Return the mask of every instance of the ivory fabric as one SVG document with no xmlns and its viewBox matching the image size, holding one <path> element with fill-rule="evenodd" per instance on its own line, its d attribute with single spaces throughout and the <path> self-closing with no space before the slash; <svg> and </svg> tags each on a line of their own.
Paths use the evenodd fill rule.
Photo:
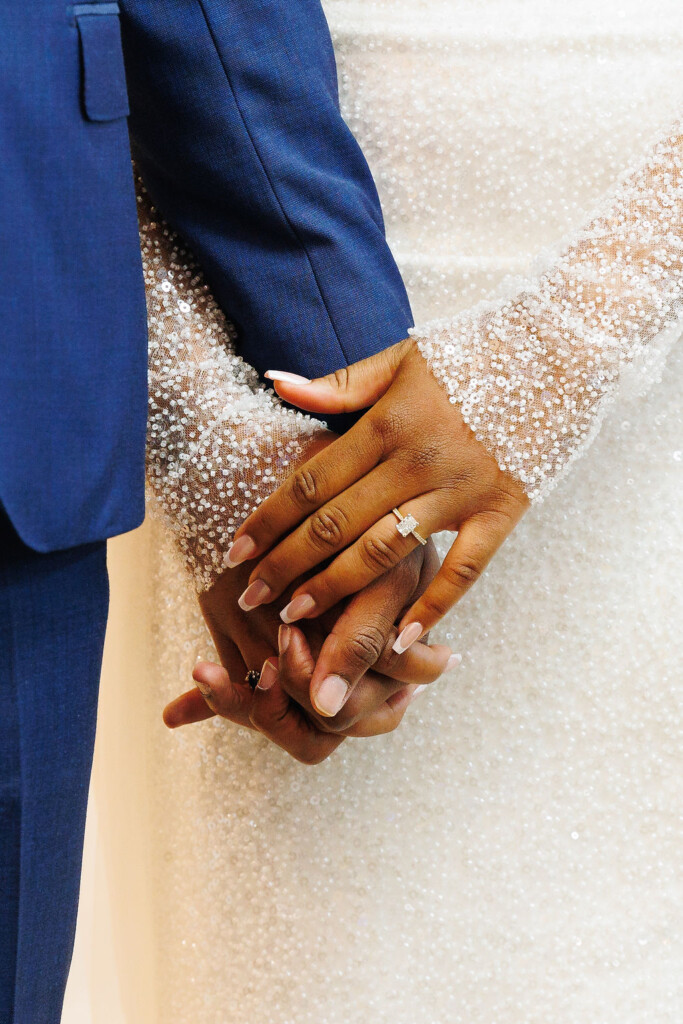
<svg viewBox="0 0 683 1024">
<path fill-rule="evenodd" d="M 146 967 L 150 1011 L 142 1018 L 131 1000 L 120 1021 L 171 1024 L 318 1024 L 586 1024 L 673 1024 L 683 1016 L 683 911 L 681 807 L 681 708 L 683 592 L 681 574 L 683 439 L 683 350 L 674 342 L 668 359 L 624 377 L 591 448 L 541 505 L 534 507 L 439 634 L 464 656 L 462 667 L 421 695 L 396 733 L 370 741 L 350 741 L 316 770 L 300 766 L 256 735 L 215 720 L 169 735 L 159 720 L 162 703 L 187 687 L 195 657 L 211 653 L 191 589 L 168 540 L 157 526 L 146 544 L 156 568 L 148 667 L 135 682 L 135 713 L 148 721 L 145 786 L 151 795 L 144 825 L 152 868 L 144 895 L 152 933 Z M 327 1 L 346 118 L 368 156 L 383 203 L 389 239 L 404 276 L 418 324 L 459 314 L 481 300 L 504 302 L 509 274 L 534 281 L 621 180 L 643 163 L 681 111 L 682 14 L 673 0 L 554 3 L 544 0 Z M 119 962 L 125 963 L 130 912 L 119 887 L 112 902 Z M 91 997 L 94 1024 L 116 1024 L 102 1000 Z M 101 837 L 107 837 L 107 806 L 97 799 Z M 112 778 L 103 739 L 100 778 Z"/>
</svg>

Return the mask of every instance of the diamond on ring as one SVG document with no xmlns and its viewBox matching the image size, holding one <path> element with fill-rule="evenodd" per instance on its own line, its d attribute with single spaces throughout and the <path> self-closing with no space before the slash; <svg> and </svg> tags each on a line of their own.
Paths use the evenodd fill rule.
<svg viewBox="0 0 683 1024">
<path fill-rule="evenodd" d="M 412 533 L 419 525 L 417 520 L 411 515 L 407 515 L 397 524 L 397 528 L 400 534 L 405 537 Z"/>
<path fill-rule="evenodd" d="M 398 517 L 397 530 L 404 538 L 411 534 L 422 545 L 426 545 L 427 541 L 420 534 L 417 529 L 419 525 L 418 521 L 410 514 L 403 516 L 397 508 L 391 510 Z"/>
</svg>

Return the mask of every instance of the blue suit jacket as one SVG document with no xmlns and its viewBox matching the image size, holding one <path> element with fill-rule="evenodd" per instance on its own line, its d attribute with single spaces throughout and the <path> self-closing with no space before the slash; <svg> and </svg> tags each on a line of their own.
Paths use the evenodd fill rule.
<svg viewBox="0 0 683 1024">
<path fill-rule="evenodd" d="M 275 366 L 314 376 L 370 354 L 404 337 L 410 322 L 409 302 L 385 240 L 378 198 L 365 160 L 339 113 L 334 58 L 320 0 L 128 0 L 65 4 L 50 0 L 3 4 L 0 13 L 0 298 L 0 498 L 22 539 L 37 550 L 52 550 L 98 540 L 135 527 L 143 518 L 143 473 L 146 408 L 146 324 L 128 130 L 140 170 L 158 207 L 193 248 L 220 303 L 239 328 L 242 354 L 261 371 Z"/>
</svg>

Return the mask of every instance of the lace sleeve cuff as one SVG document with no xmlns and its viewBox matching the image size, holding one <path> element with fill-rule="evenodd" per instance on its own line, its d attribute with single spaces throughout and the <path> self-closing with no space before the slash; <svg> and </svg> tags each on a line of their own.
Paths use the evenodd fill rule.
<svg viewBox="0 0 683 1024">
<path fill-rule="evenodd" d="M 678 124 L 666 138 L 658 143 L 645 165 L 626 179 L 550 269 L 503 305 L 485 304 L 450 321 L 437 322 L 411 332 L 432 370 L 480 441 L 492 452 L 501 468 L 519 479 L 531 500 L 542 498 L 588 446 L 599 427 L 604 407 L 616 390 L 624 367 L 641 355 L 665 348 L 680 336 L 683 317 L 683 136 Z"/>
</svg>

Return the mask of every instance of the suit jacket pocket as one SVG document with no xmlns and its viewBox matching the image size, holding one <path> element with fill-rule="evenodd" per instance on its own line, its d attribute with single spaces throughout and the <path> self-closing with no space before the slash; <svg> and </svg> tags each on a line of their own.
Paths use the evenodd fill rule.
<svg viewBox="0 0 683 1024">
<path fill-rule="evenodd" d="M 82 86 L 82 101 L 85 116 L 90 120 L 98 122 L 109 121 L 128 116 L 129 110 L 121 38 L 118 3 L 114 2 L 75 4 L 73 11 L 80 38 Z"/>
</svg>

